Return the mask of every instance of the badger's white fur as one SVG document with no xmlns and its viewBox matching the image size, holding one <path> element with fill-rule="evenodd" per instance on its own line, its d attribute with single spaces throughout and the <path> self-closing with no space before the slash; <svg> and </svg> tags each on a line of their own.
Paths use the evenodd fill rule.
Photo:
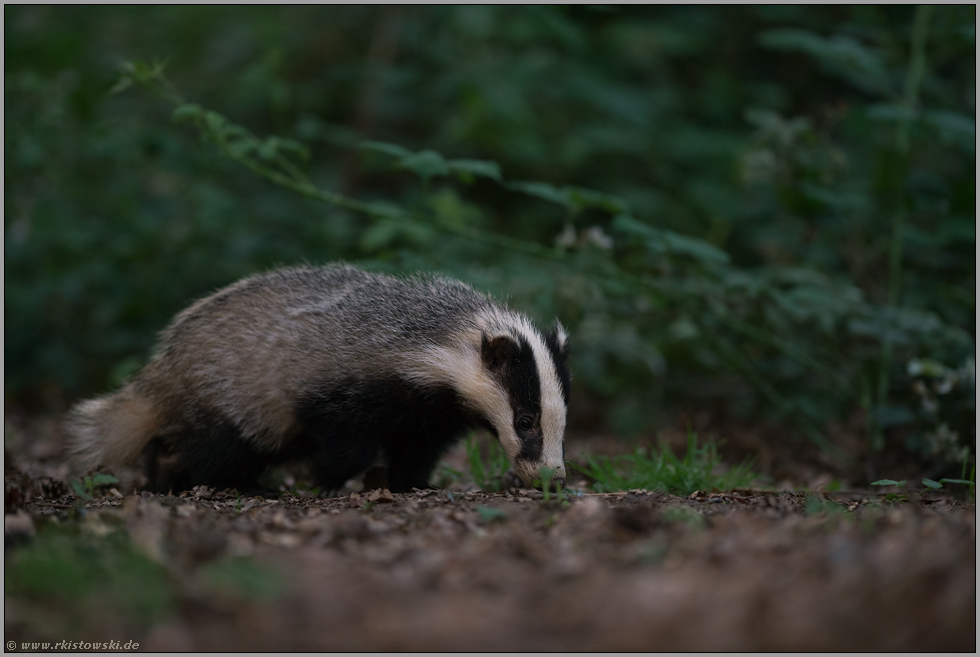
<svg viewBox="0 0 980 657">
<path fill-rule="evenodd" d="M 563 441 L 568 397 L 567 334 L 556 321 L 554 333 L 543 335 L 526 318 L 455 280 L 431 277 L 398 278 L 368 273 L 346 265 L 284 269 L 245 279 L 189 306 L 165 331 L 153 360 L 118 393 L 79 404 L 69 418 L 70 447 L 77 470 L 125 465 L 147 456 L 151 481 L 157 486 L 246 485 L 268 464 L 290 457 L 310 457 L 323 486 L 335 488 L 382 456 L 387 460 L 393 490 L 424 485 L 441 452 L 469 427 L 483 425 L 494 431 L 518 475 L 530 486 L 543 468 L 552 468 L 558 481 L 564 480 Z"/>
</svg>

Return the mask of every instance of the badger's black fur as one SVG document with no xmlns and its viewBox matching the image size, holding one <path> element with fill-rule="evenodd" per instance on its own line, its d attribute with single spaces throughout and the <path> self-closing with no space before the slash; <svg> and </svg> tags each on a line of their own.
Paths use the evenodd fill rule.
<svg viewBox="0 0 980 657">
<path fill-rule="evenodd" d="M 542 467 L 555 469 L 557 481 L 564 480 L 563 439 L 569 390 L 567 335 L 558 322 L 550 334 L 542 335 L 524 316 L 507 309 L 458 281 L 434 277 L 398 278 L 370 273 L 345 265 L 283 269 L 245 279 L 191 305 L 164 331 L 154 359 L 118 393 L 78 404 L 67 421 L 75 469 L 125 465 L 145 458 L 151 487 L 178 490 L 201 484 L 223 487 L 251 488 L 265 467 L 291 458 L 308 458 L 321 487 L 335 489 L 382 457 L 388 465 L 388 483 L 393 492 L 424 486 L 445 448 L 471 428 L 482 426 L 494 431 L 520 477 L 531 486 Z"/>
</svg>

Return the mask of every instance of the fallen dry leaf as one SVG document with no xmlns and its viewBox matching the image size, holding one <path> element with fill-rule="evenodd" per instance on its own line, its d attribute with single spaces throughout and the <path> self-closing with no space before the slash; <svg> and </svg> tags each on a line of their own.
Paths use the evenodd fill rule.
<svg viewBox="0 0 980 657">
<path fill-rule="evenodd" d="M 381 488 L 379 489 L 375 489 L 368 493 L 366 499 L 368 502 L 375 503 L 394 503 L 396 500 L 388 488 Z"/>
</svg>

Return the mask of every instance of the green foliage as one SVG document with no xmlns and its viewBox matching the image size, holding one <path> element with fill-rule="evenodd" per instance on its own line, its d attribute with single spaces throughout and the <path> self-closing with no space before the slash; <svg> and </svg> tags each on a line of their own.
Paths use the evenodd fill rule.
<svg viewBox="0 0 980 657">
<path fill-rule="evenodd" d="M 935 460 L 948 463 L 967 463 L 972 455 L 970 446 L 965 444 L 961 432 L 969 431 L 969 423 L 974 421 L 976 411 L 975 362 L 972 356 L 967 356 L 958 368 L 948 367 L 939 361 L 928 359 L 913 359 L 907 364 L 906 374 L 910 380 L 909 388 L 901 396 L 896 395 L 897 400 L 905 403 L 884 409 L 889 412 L 883 419 L 917 429 L 912 437 L 916 442 L 915 447 Z"/>
<path fill-rule="evenodd" d="M 80 618 L 88 614 L 115 614 L 130 622 L 144 627 L 172 612 L 175 602 L 174 588 L 165 569 L 134 550 L 123 534 L 115 533 L 103 538 L 61 530 L 50 529 L 41 532 L 29 547 L 6 555 L 4 567 L 5 575 L 5 596 L 13 596 L 45 608 L 44 617 L 51 621 L 61 617 L 55 610 Z"/>
<path fill-rule="evenodd" d="M 83 501 L 89 501 L 93 498 L 96 487 L 118 483 L 119 480 L 115 476 L 96 473 L 94 476 L 85 476 L 82 480 L 77 479 L 71 480 L 71 485 L 77 497 Z"/>
<path fill-rule="evenodd" d="M 483 491 L 494 492 L 503 489 L 503 478 L 511 465 L 503 449 L 495 439 L 486 442 L 486 458 L 481 453 L 480 443 L 476 438 L 475 434 L 470 433 L 465 442 L 465 448 L 470 468 L 470 476 Z"/>
<path fill-rule="evenodd" d="M 840 503 L 833 500 L 823 498 L 817 495 L 807 495 L 806 502 L 806 511 L 809 516 L 824 514 L 830 517 L 842 517 L 846 512 L 846 510 Z"/>
<path fill-rule="evenodd" d="M 701 530 L 705 528 L 707 524 L 703 515 L 696 510 L 687 506 L 677 505 L 671 505 L 663 510 L 662 517 L 666 522 L 673 523 L 680 523 L 693 530 Z"/>
<path fill-rule="evenodd" d="M 543 500 L 546 504 L 551 502 L 552 494 L 552 481 L 557 471 L 553 468 L 544 467 L 539 469 L 539 476 L 535 483 L 535 487 L 539 487 L 543 494 Z M 556 496 L 559 501 L 564 501 L 564 489 L 558 489 Z"/>
<path fill-rule="evenodd" d="M 893 486 L 897 486 L 904 487 L 907 482 L 906 480 L 898 481 L 893 480 L 889 479 L 882 479 L 871 483 L 871 485 L 876 486 L 886 486 L 884 485 Z"/>
<path fill-rule="evenodd" d="M 248 559 L 232 557 L 210 562 L 201 567 L 199 574 L 202 581 L 213 590 L 236 597 L 259 601 L 275 600 L 285 594 L 288 589 L 285 579 L 279 574 L 269 567 L 260 565 Z"/>
<path fill-rule="evenodd" d="M 686 455 L 679 459 L 667 446 L 661 446 L 660 450 L 639 448 L 634 455 L 616 457 L 598 456 L 589 458 L 584 465 L 574 467 L 593 480 L 592 487 L 596 492 L 609 492 L 634 489 L 659 490 L 679 495 L 688 495 L 696 491 L 728 490 L 748 486 L 759 477 L 752 472 L 750 462 L 722 469 L 715 444 L 709 441 L 699 446 L 696 435 L 689 431 Z"/>
<path fill-rule="evenodd" d="M 435 469 L 433 476 L 433 484 L 436 488 L 443 489 L 448 488 L 454 483 L 460 481 L 463 477 L 463 472 L 454 468 L 450 467 L 443 462 L 440 462 Z"/>
<path fill-rule="evenodd" d="M 963 478 L 942 478 L 937 481 L 927 478 L 922 478 L 922 492 L 929 490 L 938 490 L 943 488 L 943 484 L 955 484 L 967 486 L 968 495 L 970 499 L 974 499 L 975 493 L 975 464 L 971 468 L 968 480 L 966 477 L 966 469 L 968 462 L 965 458 L 963 461 Z M 882 479 L 871 483 L 872 486 L 895 486 L 900 488 L 903 492 L 898 494 L 892 493 L 886 495 L 886 500 L 908 500 L 908 495 L 907 480 L 898 481 L 890 479 Z"/>
<path fill-rule="evenodd" d="M 943 483 L 952 483 L 966 485 L 972 487 L 976 485 L 974 480 L 961 479 L 943 478 L 937 481 L 926 478 L 922 478 L 922 483 L 925 488 L 932 490 L 937 490 L 943 488 Z M 904 488 L 907 484 L 907 480 L 898 481 L 887 479 L 883 479 L 870 483 L 874 486 L 896 486 Z"/>
<path fill-rule="evenodd" d="M 19 619 L 41 636 L 54 636 L 60 633 L 77 634 L 107 617 L 114 618 L 133 629 L 145 629 L 173 615 L 181 598 L 204 587 L 221 596 L 260 602 L 278 599 L 288 591 L 288 581 L 276 570 L 243 558 L 223 558 L 203 564 L 192 575 L 180 576 L 172 564 L 164 565 L 150 558 L 136 547 L 125 530 L 85 532 L 85 523 L 62 526 L 42 526 L 35 539 L 21 548 L 9 550 L 4 557 L 4 594 L 19 610 Z"/>
<path fill-rule="evenodd" d="M 501 509 L 481 505 L 476 507 L 476 510 L 481 520 L 485 523 L 490 523 L 504 520 L 507 515 L 505 511 Z"/>
<path fill-rule="evenodd" d="M 349 7 L 79 7 L 67 9 L 25 6 L 5 10 L 7 85 L 5 232 L 6 390 L 13 399 L 57 407 L 72 397 L 114 387 L 145 360 L 156 332 L 189 301 L 249 273 L 275 265 L 343 258 L 387 271 L 440 270 L 509 299 L 544 323 L 559 315 L 574 339 L 575 399 L 591 398 L 605 426 L 625 434 L 648 432 L 669 422 L 678 406 L 721 404 L 739 416 L 783 422 L 829 453 L 845 458 L 823 429 L 861 410 L 864 437 L 873 450 L 907 448 L 929 462 L 954 469 L 975 444 L 975 339 L 975 7 L 631 7 L 607 11 L 583 6 Z M 908 364 L 929 361 L 963 374 L 951 393 L 940 393 Z M 148 87 L 171 105 L 168 110 L 133 86 Z"/>
</svg>

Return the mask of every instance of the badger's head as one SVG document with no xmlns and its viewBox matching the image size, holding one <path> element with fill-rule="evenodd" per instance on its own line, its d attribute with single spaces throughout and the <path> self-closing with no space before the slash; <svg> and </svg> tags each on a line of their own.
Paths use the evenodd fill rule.
<svg viewBox="0 0 980 657">
<path fill-rule="evenodd" d="M 567 367 L 568 339 L 564 328 L 556 321 L 553 331 L 544 336 L 525 321 L 483 333 L 480 350 L 482 367 L 496 385 L 499 397 L 506 398 L 506 404 L 499 404 L 487 417 L 518 476 L 530 487 L 541 487 L 541 469 L 550 469 L 552 473 L 552 487 L 563 488 L 566 475 L 563 444 L 569 393 L 570 375 Z"/>
</svg>

